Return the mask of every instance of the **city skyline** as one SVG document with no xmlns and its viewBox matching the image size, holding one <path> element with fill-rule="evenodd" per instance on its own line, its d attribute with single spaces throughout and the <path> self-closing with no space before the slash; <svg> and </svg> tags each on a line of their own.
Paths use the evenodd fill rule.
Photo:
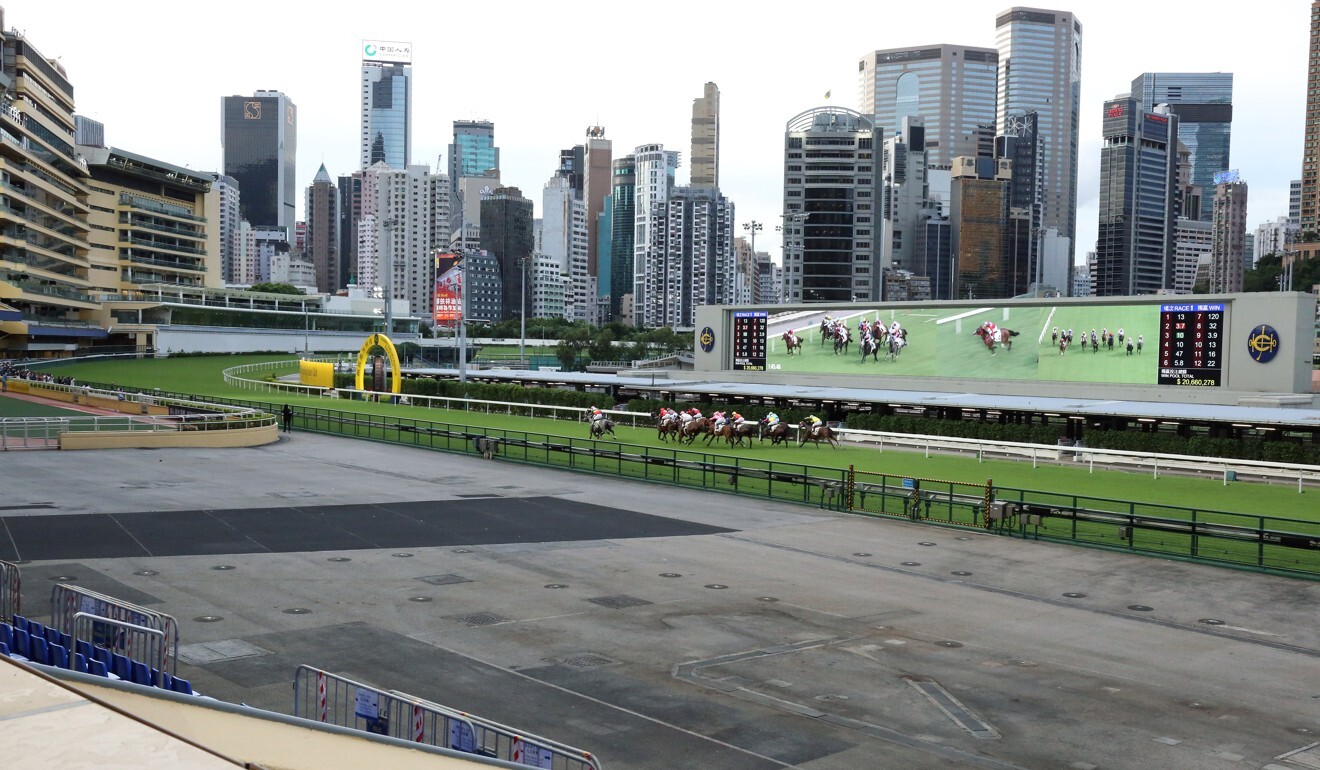
<svg viewBox="0 0 1320 770">
<path fill-rule="evenodd" d="M 641 87 L 637 69 L 604 64 L 620 45 L 613 34 L 608 49 L 543 42 L 533 37 L 502 36 L 504 51 L 475 40 L 428 42 L 425 31 L 472 27 L 484 17 L 470 7 L 453 8 L 444 19 L 434 10 L 375 15 L 367 26 L 347 14 L 319 14 L 315 30 L 295 10 L 241 1 L 186 39 L 165 34 L 172 6 L 151 0 L 116 9 L 116 20 L 131 15 L 135 29 L 149 32 L 162 19 L 149 56 L 176 63 L 224 40 L 243 40 L 247 57 L 225 60 L 223 67 L 164 67 L 154 70 L 153 87 L 171 92 L 168 114 L 145 114 L 102 60 L 98 16 L 111 20 L 105 8 L 88 4 L 72 28 L 66 9 L 26 1 L 6 3 L 6 20 L 29 35 L 45 56 L 60 60 L 74 85 L 79 114 L 106 123 L 106 143 L 200 171 L 221 169 L 217 96 L 279 89 L 299 105 L 298 189 L 308 186 L 322 163 L 337 177 L 358 167 L 360 44 L 366 38 L 413 42 L 414 97 L 412 162 L 447 170 L 453 120 L 489 120 L 496 126 L 504 184 L 535 191 L 555 173 L 560 148 L 582 141 L 587 126 L 602 125 L 619 158 L 644 143 L 688 150 L 692 104 L 706 82 L 716 82 L 721 92 L 721 189 L 738 207 L 740 220 L 767 223 L 757 246 L 780 258 L 781 152 L 784 125 L 796 114 L 818 106 L 858 107 L 858 59 L 874 50 L 940 44 L 994 47 L 996 14 L 1011 7 L 959 1 L 942 8 L 938 30 L 913 10 L 887 12 L 883 30 L 862 24 L 838 26 L 830 15 L 781 21 L 743 17 L 736 8 L 710 8 L 682 2 L 666 9 L 676 19 L 703 17 L 725 34 L 720 52 L 697 58 L 677 55 Z M 1077 14 L 1086 32 L 1082 61 L 1076 262 L 1095 246 L 1102 105 L 1144 72 L 1232 72 L 1235 84 L 1232 165 L 1252 187 L 1248 228 L 1287 213 L 1289 181 L 1300 177 L 1308 30 L 1306 5 L 1276 1 L 1255 4 L 1250 17 L 1235 23 L 1233 45 L 1207 46 L 1204 41 L 1224 38 L 1218 18 L 1124 1 L 1096 9 L 1063 3 L 1040 6 Z M 556 29 L 561 20 L 552 6 L 528 6 L 520 29 Z M 602 22 L 617 31 L 639 12 L 621 7 Z M 690 169 L 685 151 L 676 181 L 686 183 Z M 582 41 L 594 40 L 590 20 L 583 19 Z M 309 29 L 299 36 L 279 31 Z"/>
</svg>

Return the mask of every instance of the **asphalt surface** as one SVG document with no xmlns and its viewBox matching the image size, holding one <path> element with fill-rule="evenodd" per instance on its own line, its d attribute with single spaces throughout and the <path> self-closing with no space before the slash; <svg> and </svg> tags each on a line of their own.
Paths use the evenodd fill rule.
<svg viewBox="0 0 1320 770">
<path fill-rule="evenodd" d="M 289 713 L 295 669 L 305 663 L 387 689 L 399 689 L 590 750 L 609 768 L 1293 768 L 1306 766 L 1278 757 L 1320 740 L 1320 583 L 905 522 L 864 519 L 811 508 L 296 432 L 268 448 L 227 450 L 32 451 L 0 453 L 0 557 L 22 560 L 24 614 L 44 619 L 53 582 L 67 581 L 169 613 L 179 620 L 183 658 L 178 671 L 206 695 Z"/>
</svg>

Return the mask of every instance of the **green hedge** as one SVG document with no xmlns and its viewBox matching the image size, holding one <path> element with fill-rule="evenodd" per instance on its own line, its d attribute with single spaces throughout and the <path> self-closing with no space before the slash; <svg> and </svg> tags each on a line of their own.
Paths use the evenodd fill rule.
<svg viewBox="0 0 1320 770">
<path fill-rule="evenodd" d="M 476 383 L 472 382 L 464 384 L 453 380 L 419 379 L 402 379 L 401 386 L 402 394 L 454 398 L 467 398 L 481 400 L 585 408 L 595 405 L 608 409 L 614 406 L 607 395 L 587 393 L 550 388 L 532 388 L 517 384 Z M 335 373 L 334 387 L 351 389 L 355 387 L 355 374 Z"/>
</svg>

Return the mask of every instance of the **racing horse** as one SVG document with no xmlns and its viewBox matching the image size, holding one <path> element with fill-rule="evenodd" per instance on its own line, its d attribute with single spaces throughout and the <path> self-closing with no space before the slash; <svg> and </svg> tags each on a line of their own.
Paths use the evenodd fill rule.
<svg viewBox="0 0 1320 770">
<path fill-rule="evenodd" d="M 791 329 L 783 333 L 782 338 L 786 348 L 787 354 L 791 355 L 795 352 L 801 355 L 803 346 L 801 338 L 797 336 L 794 330 Z"/>
<path fill-rule="evenodd" d="M 842 323 L 837 325 L 834 335 L 834 352 L 837 356 L 841 350 L 846 356 L 852 339 L 852 333 L 851 328 Z"/>
<path fill-rule="evenodd" d="M 658 421 L 657 427 L 658 433 L 657 437 L 663 442 L 668 442 L 670 435 L 674 435 L 676 439 L 680 429 L 680 421 L 678 417 L 674 416 L 666 416 Z"/>
<path fill-rule="evenodd" d="M 905 329 L 895 334 L 889 336 L 888 356 L 891 361 L 896 361 L 902 350 L 907 344 L 907 333 Z"/>
<path fill-rule="evenodd" d="M 678 442 L 683 443 L 692 444 L 695 439 L 701 434 L 707 432 L 708 424 L 708 419 L 704 417 L 695 418 L 681 425 L 678 432 Z"/>
<path fill-rule="evenodd" d="M 760 439 L 762 443 L 768 436 L 771 440 L 772 446 L 783 443 L 787 446 L 788 434 L 788 425 L 782 421 L 777 423 L 772 427 L 768 427 L 767 421 L 764 417 L 760 422 L 761 426 L 760 435 Z"/>
<path fill-rule="evenodd" d="M 707 440 L 708 447 L 715 438 L 724 438 L 730 447 L 743 445 L 745 439 L 750 446 L 750 439 L 753 433 L 757 432 L 757 424 L 746 422 L 736 427 L 732 421 L 726 421 L 717 428 L 711 427 Z"/>
<path fill-rule="evenodd" d="M 807 419 L 799 422 L 799 447 L 803 446 L 807 441 L 812 441 L 819 449 L 819 442 L 824 441 L 834 448 L 838 448 L 838 438 L 832 429 L 827 425 L 823 423 L 813 429 Z"/>
<path fill-rule="evenodd" d="M 869 355 L 874 361 L 878 362 L 878 354 L 880 345 L 875 336 L 867 334 L 863 336 L 860 342 L 861 354 L 861 361 L 864 362 Z"/>
<path fill-rule="evenodd" d="M 990 352 L 994 355 L 996 344 L 1001 345 L 1010 351 L 1012 347 L 1012 337 L 1019 336 L 1019 332 L 1003 327 L 998 327 L 993 334 L 983 327 L 979 327 L 973 332 L 976 336 L 980 337 Z"/>
<path fill-rule="evenodd" d="M 617 440 L 617 436 L 614 431 L 615 423 L 607 417 L 603 416 L 591 420 L 589 431 L 589 437 L 595 439 L 601 439 L 607 434 Z"/>
<path fill-rule="evenodd" d="M 819 327 L 821 338 L 821 345 L 822 347 L 827 340 L 832 340 L 834 336 L 834 323 L 830 320 L 826 319 L 822 319 Z"/>
</svg>

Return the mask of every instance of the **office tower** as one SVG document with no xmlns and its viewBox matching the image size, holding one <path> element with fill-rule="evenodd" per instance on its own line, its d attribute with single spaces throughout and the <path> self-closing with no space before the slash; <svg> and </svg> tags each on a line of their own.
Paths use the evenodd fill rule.
<svg viewBox="0 0 1320 770">
<path fill-rule="evenodd" d="M 75 115 L 75 144 L 84 146 L 105 147 L 104 124 L 81 115 Z"/>
<path fill-rule="evenodd" d="M 211 188 L 216 197 L 215 205 L 211 210 L 210 227 L 218 229 L 219 248 L 218 255 L 220 281 L 224 284 L 236 283 L 237 262 L 240 251 L 239 235 L 240 213 L 240 190 L 237 180 L 222 174 L 212 172 L 208 175 L 211 181 Z"/>
<path fill-rule="evenodd" d="M 1302 185 L 1301 180 L 1292 180 L 1290 183 L 1288 221 L 1296 228 L 1300 226 L 1301 197 Z"/>
<path fill-rule="evenodd" d="M 630 154 L 612 162 L 612 191 L 609 197 L 610 224 L 609 265 L 609 279 L 610 321 L 619 321 L 632 325 L 631 313 L 633 285 L 635 232 L 634 225 L 636 202 L 636 157 Z M 623 311 L 626 303 L 629 312 Z"/>
<path fill-rule="evenodd" d="M 576 145 L 571 148 L 560 150 L 559 165 L 555 175 L 567 180 L 569 188 L 575 197 L 582 198 L 585 175 L 584 169 L 585 155 L 585 147 L 581 145 Z"/>
<path fill-rule="evenodd" d="M 288 96 L 278 91 L 258 91 L 252 96 L 222 96 L 222 117 L 223 173 L 238 180 L 242 193 L 240 204 L 242 216 L 256 227 L 283 227 L 288 241 L 296 216 L 296 187 L 297 109 Z"/>
<path fill-rule="evenodd" d="M 364 172 L 360 170 L 348 175 L 339 176 L 337 185 L 339 220 L 337 230 L 339 240 L 338 253 L 346 280 L 346 285 L 360 286 L 358 264 L 358 233 L 359 221 L 363 211 L 362 188 Z"/>
<path fill-rule="evenodd" d="M 925 146 L 915 148 L 927 150 L 931 165 L 948 166 L 956 156 L 989 156 L 995 132 L 996 88 L 999 52 L 994 49 L 949 45 L 934 45 L 925 47 L 881 50 L 866 54 L 859 62 L 859 110 L 873 119 L 879 137 L 890 137 L 900 130 L 905 117 L 920 118 L 924 127 Z"/>
<path fill-rule="evenodd" d="M 709 82 L 704 85 L 703 96 L 694 100 L 692 113 L 690 175 L 690 183 L 691 187 L 710 188 L 719 188 L 720 115 L 720 91 L 715 83 Z"/>
<path fill-rule="evenodd" d="M 11 27 L 0 31 L 3 56 L 0 66 L 6 86 L 0 118 L 6 140 L 0 144 L 4 185 L 0 219 L 0 230 L 8 235 L 0 243 L 0 313 L 6 332 L 0 335 L 0 358 L 39 356 L 51 351 L 86 347 L 92 340 L 105 338 L 108 332 L 98 327 L 78 326 L 96 306 L 89 295 L 89 237 L 86 171 L 72 142 L 75 130 L 73 87 L 58 60 L 45 58 L 22 33 Z"/>
<path fill-rule="evenodd" d="M 1071 292 L 1069 296 L 1076 297 L 1080 297 L 1091 296 L 1092 292 L 1091 281 L 1091 277 L 1088 266 L 1081 265 L 1076 267 L 1073 273 L 1073 280 Z"/>
<path fill-rule="evenodd" d="M 1010 160 L 966 156 L 954 159 L 952 178 L 951 221 L 953 246 L 956 268 L 954 296 L 960 299 L 990 299 L 1012 297 L 1015 280 L 1013 237 L 1016 232 L 1010 220 L 1009 198 L 1012 169 Z"/>
<path fill-rule="evenodd" d="M 1224 172 L 1215 187 L 1212 223 L 1213 233 L 1209 292 L 1214 293 L 1229 293 L 1242 291 L 1245 272 L 1248 266 L 1246 243 L 1246 221 L 1248 198 L 1248 185 L 1237 178 L 1237 172 Z"/>
<path fill-rule="evenodd" d="M 441 244 L 434 242 L 437 200 L 436 189 L 437 183 L 428 166 L 415 164 L 402 169 L 394 169 L 379 162 L 365 171 L 362 183 L 362 215 L 359 221 L 358 252 L 359 286 L 384 288 L 390 286 L 392 299 L 408 300 L 410 311 L 421 317 L 432 318 L 434 297 L 434 254 Z"/>
<path fill-rule="evenodd" d="M 1210 261 L 1213 245 L 1213 229 L 1212 222 L 1186 218 L 1179 218 L 1175 223 L 1174 238 L 1173 275 L 1171 279 L 1170 292 L 1176 294 L 1193 294 L 1201 263 Z"/>
<path fill-rule="evenodd" d="M 953 223 L 947 215 L 932 214 L 923 217 L 924 241 L 921 250 L 921 273 L 929 278 L 931 295 L 933 299 L 947 300 L 954 299 L 956 276 L 956 261 L 953 248 Z"/>
<path fill-rule="evenodd" d="M 220 235 L 214 215 L 207 207 L 208 200 L 218 204 L 220 196 L 211 194 L 212 176 L 120 149 L 78 145 L 77 150 L 86 160 L 91 179 L 89 198 L 92 252 L 88 277 L 95 289 L 109 293 L 126 292 L 150 283 L 186 287 L 218 287 L 221 283 Z"/>
<path fill-rule="evenodd" d="M 256 233 L 250 223 L 245 220 L 240 219 L 235 234 L 235 251 L 232 283 L 236 285 L 249 285 L 258 282 L 258 249 L 256 239 Z"/>
<path fill-rule="evenodd" d="M 594 299 L 588 296 L 587 254 L 588 236 L 585 201 L 578 197 L 571 184 L 571 176 L 557 174 L 545 184 L 542 197 L 541 242 L 538 251 L 538 265 L 542 255 L 547 264 L 554 263 L 558 270 L 556 281 L 560 286 L 560 303 L 565 309 L 569 320 L 589 320 L 589 306 L 594 305 Z M 548 267 L 542 265 L 536 272 L 538 280 L 548 276 Z M 542 289 L 537 280 L 534 293 L 540 293 Z M 563 288 L 564 279 L 568 279 L 568 289 Z"/>
<path fill-rule="evenodd" d="M 1307 63 L 1307 83 L 1302 168 L 1300 192 L 1299 223 L 1300 230 L 1304 235 L 1320 233 L 1320 146 L 1320 68 L 1314 64 L 1320 57 L 1320 0 L 1316 0 L 1311 4 L 1309 48 Z"/>
<path fill-rule="evenodd" d="M 1187 149 L 1192 169 L 1190 183 L 1208 191 L 1214 188 L 1214 174 L 1229 170 L 1233 88 L 1233 73 L 1144 73 L 1133 80 L 1131 93 L 1141 104 L 1143 109 L 1149 111 L 1159 104 L 1167 104 L 1170 111 L 1179 117 L 1178 139 Z M 1210 221 L 1213 207 L 1211 196 L 1202 195 L 1200 210 L 1194 218 Z"/>
<path fill-rule="evenodd" d="M 633 279 L 630 292 L 633 309 L 633 326 L 653 325 L 647 319 L 655 319 L 665 315 L 655 302 L 670 291 L 662 284 L 666 280 L 664 270 L 653 262 L 664 259 L 655 251 L 657 206 L 666 202 L 674 186 L 676 171 L 679 164 L 679 152 L 665 150 L 661 144 L 650 144 L 636 147 L 633 154 L 635 166 L 634 218 L 633 223 L 634 234 L 632 267 Z"/>
<path fill-rule="evenodd" d="M 461 180 L 465 178 L 479 178 L 487 176 L 487 171 L 496 171 L 494 179 L 498 179 L 499 159 L 499 150 L 494 144 L 494 125 L 488 121 L 458 121 L 453 122 L 453 143 L 448 147 L 451 200 L 457 213 L 462 191 Z"/>
<path fill-rule="evenodd" d="M 789 119 L 785 131 L 784 250 L 784 289 L 789 302 L 880 300 L 882 256 L 880 224 L 875 207 L 882 189 L 875 171 L 877 146 L 883 149 L 869 116 L 841 107 L 817 107 Z"/>
<path fill-rule="evenodd" d="M 597 299 L 609 297 L 610 287 L 608 237 L 602 237 L 602 229 L 608 235 L 609 223 L 605 202 L 611 192 L 612 180 L 612 141 L 605 138 L 605 129 L 599 126 L 591 126 L 586 131 L 584 162 L 583 199 L 586 205 L 587 239 L 587 271 L 592 288 Z M 595 303 L 591 303 L 586 320 L 594 324 L 600 323 L 601 317 L 595 308 Z M 601 268 L 602 244 L 606 245 L 604 251 L 605 269 Z"/>
<path fill-rule="evenodd" d="M 1013 7 L 996 17 L 996 45 L 998 52 L 997 135 L 1009 134 L 1012 119 L 1036 112 L 1036 134 L 1039 145 L 1040 212 L 1035 226 L 1045 229 L 1052 228 L 1069 242 L 1068 250 L 1076 247 L 1077 169 L 1082 28 L 1073 13 L 1022 7 Z"/>
<path fill-rule="evenodd" d="M 1105 102 L 1103 116 L 1098 234 L 1096 269 L 1092 271 L 1096 296 L 1118 296 L 1152 294 L 1172 288 L 1174 235 L 1178 209 L 1177 127 L 1178 117 L 1161 108 L 1146 113 L 1135 99 L 1124 96 Z"/>
<path fill-rule="evenodd" d="M 362 41 L 360 168 L 365 169 L 380 161 L 396 169 L 403 169 L 411 163 L 412 59 L 412 44 L 377 41 Z"/>
<path fill-rule="evenodd" d="M 634 294 L 634 312 L 638 325 L 650 328 L 667 327 L 691 327 L 695 322 L 695 307 L 708 304 L 733 304 L 737 302 L 733 242 L 734 206 L 715 188 L 673 187 L 664 199 L 655 201 L 651 221 L 651 243 L 642 280 L 645 290 Z"/>
<path fill-rule="evenodd" d="M 735 265 L 733 298 L 730 304 L 746 305 L 755 302 L 759 293 L 760 271 L 748 239 L 741 236 L 736 236 L 733 241 L 733 260 Z"/>
<path fill-rule="evenodd" d="M 877 226 L 872 230 L 862 228 L 858 233 L 859 237 L 873 234 L 880 246 L 883 264 L 892 268 L 922 272 L 925 268 L 924 260 L 919 260 L 920 236 L 924 234 L 924 219 L 922 215 L 927 206 L 926 169 L 928 154 L 924 118 L 917 116 L 903 116 L 895 131 L 886 138 L 880 160 L 881 202 Z"/>
<path fill-rule="evenodd" d="M 533 202 L 522 195 L 517 187 L 499 187 L 481 199 L 480 218 L 480 247 L 492 254 L 497 261 L 501 288 L 501 315 L 497 320 L 516 318 L 525 311 L 529 313 L 532 306 L 527 277 L 533 254 Z"/>
<path fill-rule="evenodd" d="M 338 230 L 341 224 L 340 201 L 337 188 L 323 163 L 307 191 L 305 208 L 307 233 L 303 254 L 313 264 L 315 271 L 315 284 L 319 291 L 332 294 L 348 286 L 348 273 L 346 261 L 339 252 L 340 240 Z"/>
</svg>

